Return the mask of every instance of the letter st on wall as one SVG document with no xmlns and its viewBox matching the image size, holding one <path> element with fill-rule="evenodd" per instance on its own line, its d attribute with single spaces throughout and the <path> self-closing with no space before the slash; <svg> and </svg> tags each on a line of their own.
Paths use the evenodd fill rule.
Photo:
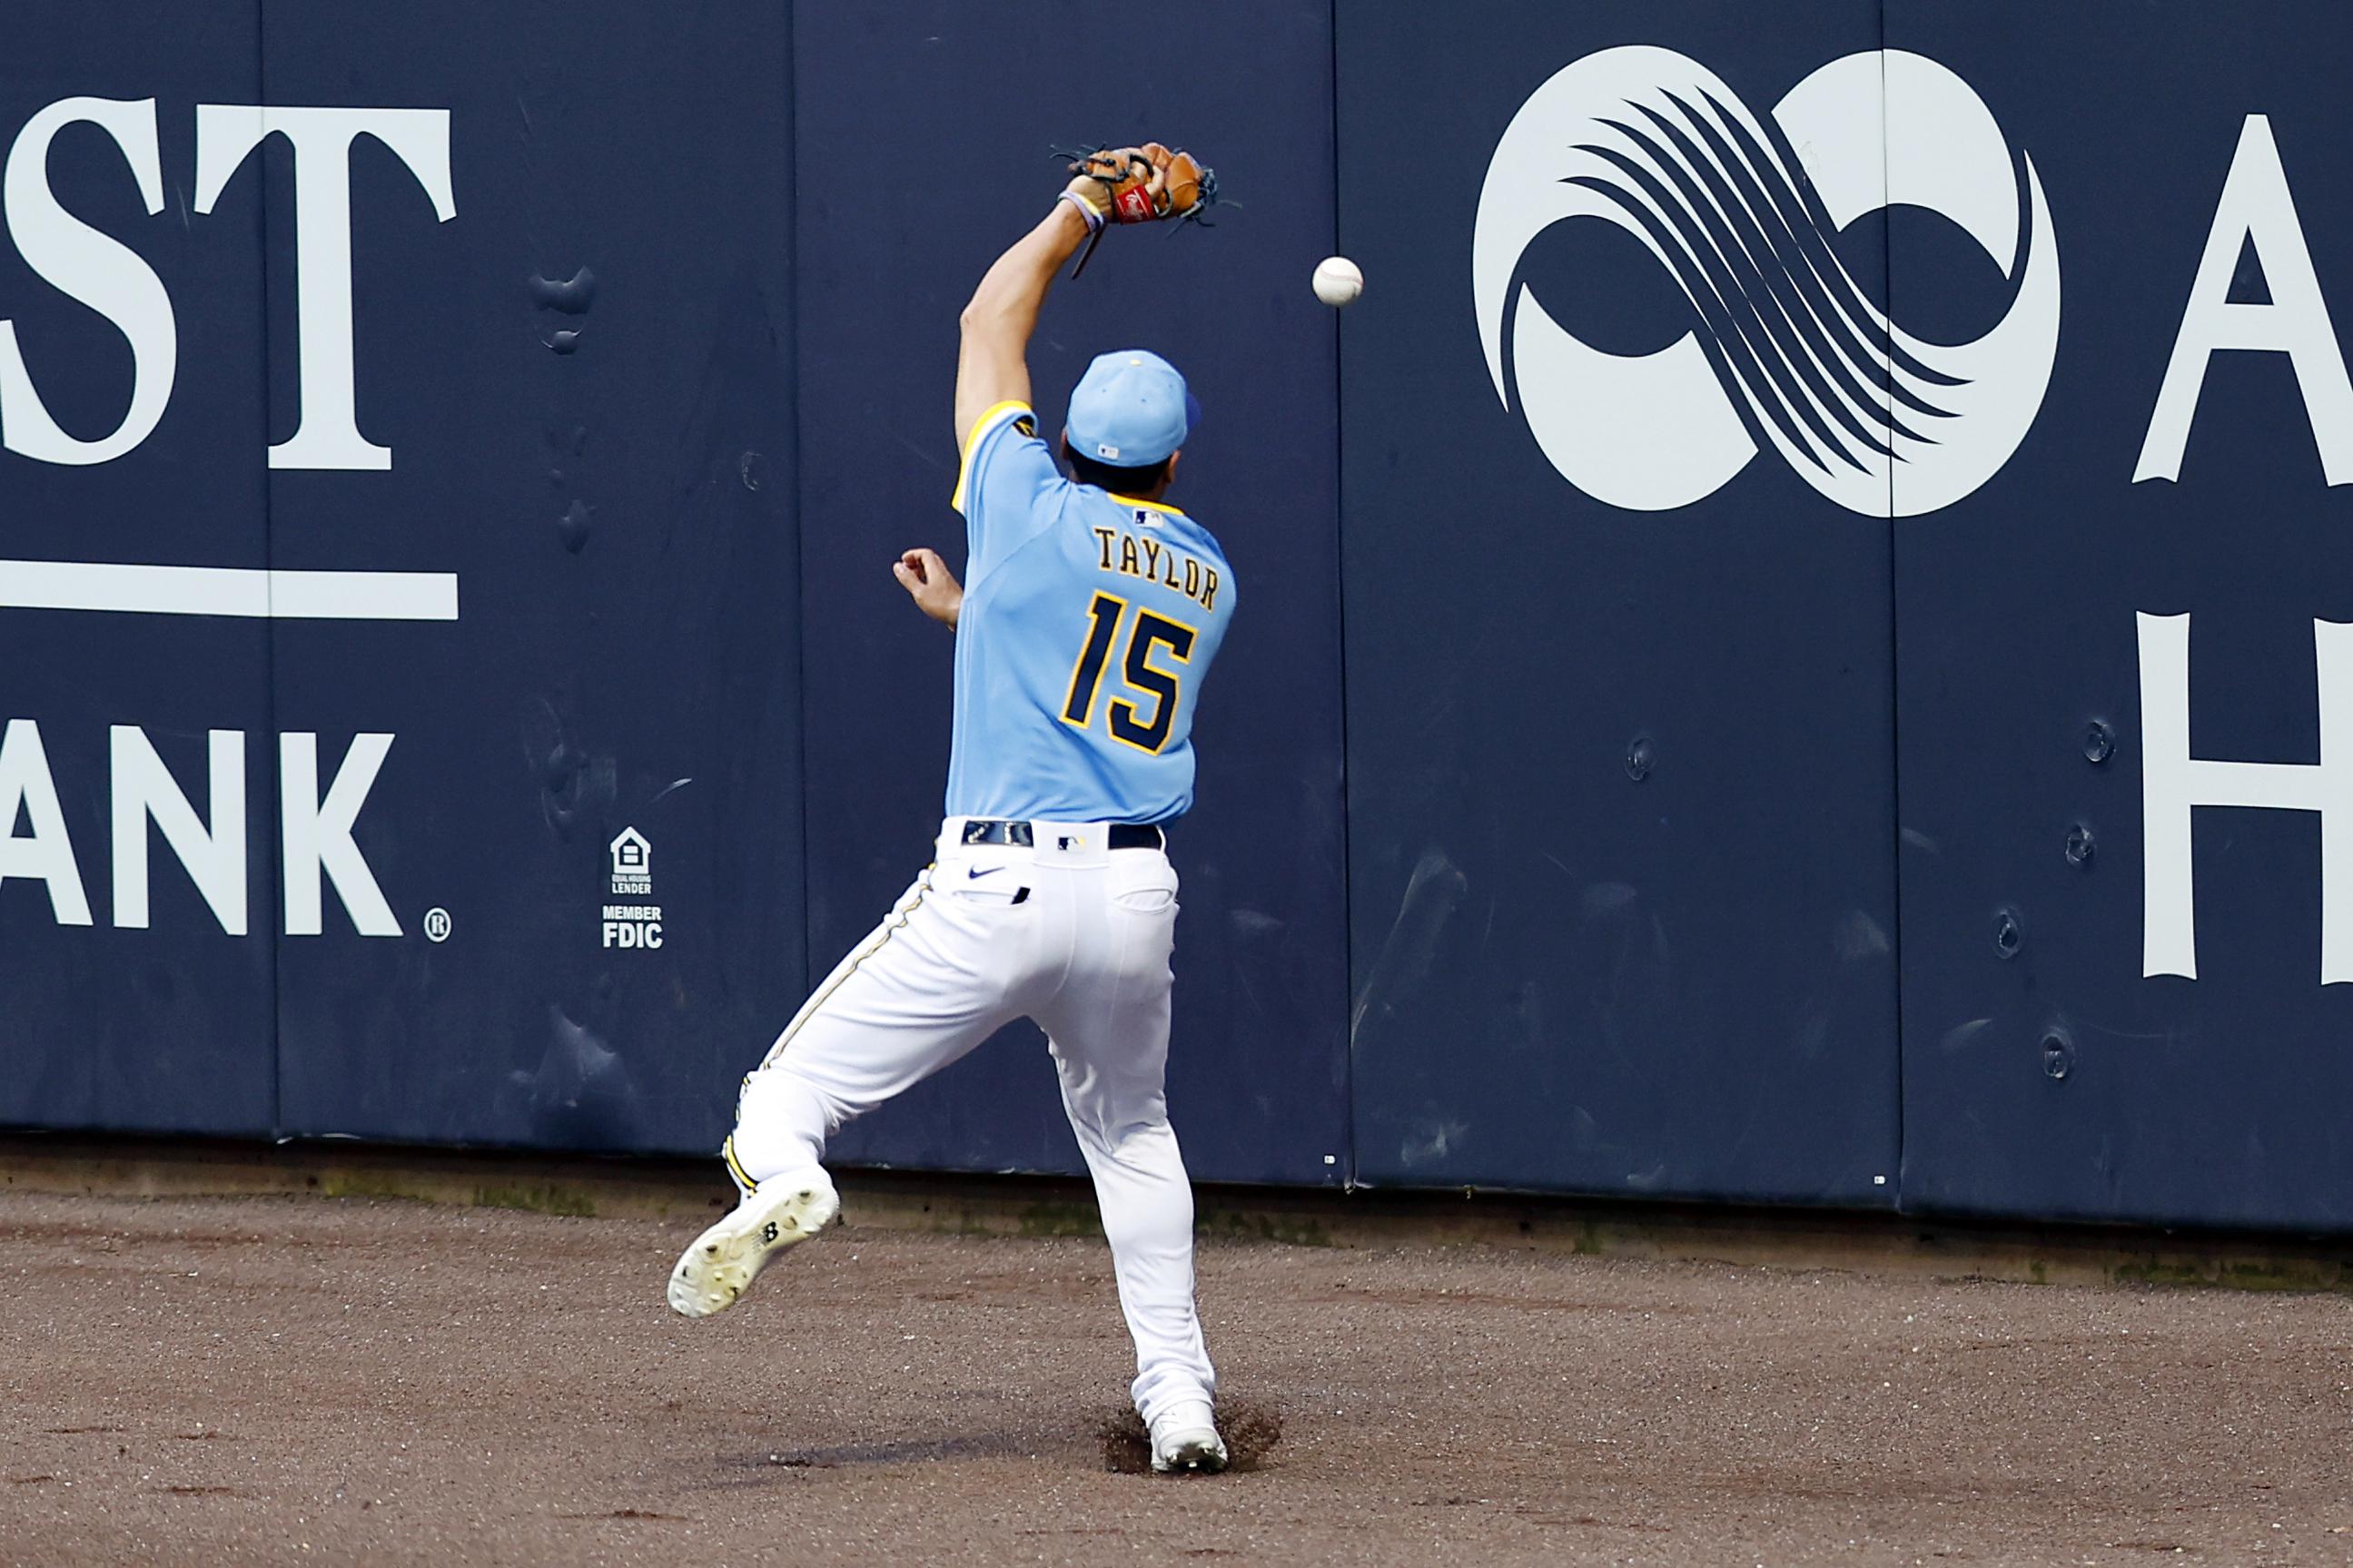
<svg viewBox="0 0 2353 1568">
<path fill-rule="evenodd" d="M 292 107 L 197 105 L 194 215 L 205 216 L 267 137 L 281 134 L 293 149 L 301 417 L 293 437 L 269 448 L 269 467 L 294 469 L 388 469 L 392 452 L 367 440 L 356 427 L 352 311 L 350 151 L 362 134 L 379 140 L 417 176 L 442 223 L 457 216 L 450 170 L 448 111 L 444 110 Z M 47 154 L 60 131 L 85 122 L 103 130 L 116 145 L 151 216 L 165 213 L 154 101 L 69 97 L 42 109 L 16 133 L 0 179 L 0 214 L 21 257 L 37 277 L 108 320 L 129 342 L 135 367 L 126 411 L 111 433 L 88 440 L 68 434 L 52 418 L 17 342 L 13 320 L 0 319 L 0 447 L 36 460 L 69 465 L 104 464 L 132 452 L 153 433 L 170 400 L 176 378 L 178 334 L 174 305 L 154 270 L 131 247 L 75 217 L 49 187 Z"/>
<path fill-rule="evenodd" d="M 130 347 L 130 375 L 111 429 L 77 433 L 63 428 L 41 394 L 43 370 L 20 344 L 16 318 L 58 301 L 0 299 L 0 484 L 11 462 L 84 468 L 132 459 L 160 423 L 180 381 L 178 310 L 158 274 L 130 243 L 79 218 L 51 184 L 50 149 L 69 126 L 95 126 L 121 156 L 120 173 L 151 218 L 200 226 L 234 180 L 260 178 L 256 150 L 275 135 L 292 151 L 300 416 L 292 435 L 254 456 L 272 468 L 384 473 L 395 453 L 358 427 L 353 319 L 351 153 L 359 137 L 380 142 L 417 180 L 443 225 L 457 217 L 447 109 L 195 104 L 195 167 L 170 182 L 187 195 L 185 214 L 167 213 L 156 100 L 67 97 L 38 110 L 16 132 L 0 172 L 0 223 L 30 273 L 64 299 L 97 313 Z M 248 736 L 239 729 L 209 730 L 207 811 L 200 814 L 139 726 L 110 725 L 107 845 L 76 844 L 69 835 L 42 728 L 90 719 L 0 711 L 0 879 L 40 882 L 58 926 L 92 925 L 91 877 L 111 892 L 111 925 L 125 930 L 149 926 L 152 839 L 159 836 L 227 935 L 248 935 L 247 841 L 274 805 L 287 935 L 320 935 L 330 886 L 359 934 L 396 937 L 403 931 L 352 834 L 396 737 L 386 731 L 353 734 L 322 776 L 321 737 L 306 731 L 275 736 L 276 791 L 248 789 Z M 245 568 L 193 563 L 178 561 L 0 559 L 0 615 L 76 614 L 448 622 L 459 617 L 455 573 Z"/>
</svg>

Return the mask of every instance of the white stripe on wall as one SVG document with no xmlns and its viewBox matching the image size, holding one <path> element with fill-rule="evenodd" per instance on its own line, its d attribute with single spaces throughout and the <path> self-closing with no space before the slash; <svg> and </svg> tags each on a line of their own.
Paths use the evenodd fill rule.
<svg viewBox="0 0 2353 1568">
<path fill-rule="evenodd" d="M 0 560 L 0 607 L 277 618 L 453 621 L 459 617 L 455 574 L 279 570 L 92 563 Z"/>
</svg>

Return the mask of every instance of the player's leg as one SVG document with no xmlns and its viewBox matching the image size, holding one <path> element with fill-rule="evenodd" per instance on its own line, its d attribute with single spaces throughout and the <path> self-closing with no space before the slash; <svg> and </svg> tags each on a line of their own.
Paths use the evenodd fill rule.
<svg viewBox="0 0 2353 1568">
<path fill-rule="evenodd" d="M 1166 1108 L 1165 1074 L 1169 1033 L 1176 879 L 1164 856 L 1124 850 L 1106 869 L 1071 875 L 1099 914 L 1081 916 L 1077 952 L 1066 984 L 1036 1016 L 1048 1029 L 1069 1117 L 1091 1172 L 1113 1258 L 1122 1307 L 1137 1351 L 1134 1403 L 1157 1439 L 1175 1432 L 1194 1438 L 1187 1467 L 1215 1468 L 1225 1461 L 1209 1414 L 1216 1381 L 1195 1306 L 1192 1190 Z"/>
<path fill-rule="evenodd" d="M 936 889 L 928 872 L 813 994 L 743 1086 L 735 1126 L 722 1152 L 742 1199 L 736 1208 L 688 1247 L 672 1274 L 669 1293 L 672 1307 L 690 1316 L 705 1316 L 731 1306 L 775 1255 L 821 1230 L 838 1210 L 838 1198 L 820 1162 L 832 1131 L 965 1055 L 1013 1015 L 1005 996 L 1006 976 L 1017 969 L 1021 955 L 1007 952 L 1008 923 L 985 897 L 958 889 Z"/>
<path fill-rule="evenodd" d="M 962 1057 L 1012 1016 L 1007 985 L 1022 965 L 1022 955 L 1007 951 L 1004 900 L 958 884 L 962 874 L 951 866 L 919 878 L 882 922 L 847 955 L 785 1028 L 742 1088 L 728 1163 L 740 1185 L 818 1165 L 833 1131 Z"/>
</svg>

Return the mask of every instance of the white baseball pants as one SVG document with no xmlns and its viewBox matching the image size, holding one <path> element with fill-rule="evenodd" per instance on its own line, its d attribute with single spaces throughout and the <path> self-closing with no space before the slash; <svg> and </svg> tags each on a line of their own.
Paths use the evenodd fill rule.
<svg viewBox="0 0 2353 1568">
<path fill-rule="evenodd" d="M 1174 1402 L 1212 1397 L 1215 1379 L 1196 1311 L 1192 1246 L 1193 1196 L 1164 1101 L 1178 879 L 1160 850 L 1106 848 L 1106 824 L 1034 825 L 1035 848 L 962 845 L 963 818 L 948 818 L 938 842 L 936 861 L 808 1000 L 744 1086 L 728 1157 L 739 1186 L 819 1165 L 832 1131 L 958 1059 L 1008 1022 L 1028 1016 L 1047 1031 L 1066 1110 L 1093 1181 L 1138 1364 L 1132 1394 L 1146 1422 Z"/>
</svg>

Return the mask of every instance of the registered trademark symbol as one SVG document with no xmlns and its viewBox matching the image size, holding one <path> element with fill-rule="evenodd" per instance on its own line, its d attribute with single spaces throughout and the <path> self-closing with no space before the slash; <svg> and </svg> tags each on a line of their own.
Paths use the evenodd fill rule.
<svg viewBox="0 0 2353 1568">
<path fill-rule="evenodd" d="M 447 910 L 437 906 L 427 910 L 423 918 L 423 931 L 428 941 L 437 943 L 444 942 L 450 936 L 452 925 L 451 917 Z"/>
</svg>

